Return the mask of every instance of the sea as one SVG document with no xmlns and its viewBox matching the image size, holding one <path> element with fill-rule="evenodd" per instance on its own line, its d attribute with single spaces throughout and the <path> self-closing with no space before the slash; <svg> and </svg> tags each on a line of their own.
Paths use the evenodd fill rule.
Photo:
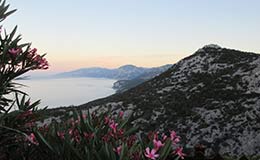
<svg viewBox="0 0 260 160">
<path fill-rule="evenodd" d="M 83 104 L 97 99 L 106 97 L 115 93 L 115 90 L 112 88 L 113 84 L 116 80 L 112 79 L 92 78 L 55 78 L 57 79 L 52 78 L 36 79 L 18 80 L 15 82 L 25 85 L 19 89 L 25 92 L 30 96 L 32 102 L 40 99 L 41 101 L 40 108 L 44 108 L 46 106 L 50 108 L 64 107 L 73 105 L 75 106 Z"/>
</svg>

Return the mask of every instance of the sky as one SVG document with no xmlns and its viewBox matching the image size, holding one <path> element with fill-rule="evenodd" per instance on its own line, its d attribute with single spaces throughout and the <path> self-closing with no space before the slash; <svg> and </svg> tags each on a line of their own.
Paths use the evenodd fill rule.
<svg viewBox="0 0 260 160">
<path fill-rule="evenodd" d="M 47 58 L 50 63 L 50 67 L 49 72 L 59 72 L 72 70 L 85 67 L 92 67 L 97 66 L 111 68 L 115 68 L 127 64 L 133 64 L 139 66 L 149 67 L 175 63 L 181 59 L 193 53 L 200 48 L 207 44 L 217 44 L 224 47 L 260 53 L 260 9 L 260 0 L 220 0 L 216 1 L 210 0 L 128 0 L 46 0 L 7 0 L 13 9 L 15 8 L 19 10 L 4 21 L 3 26 L 8 32 L 17 24 L 19 28 L 18 33 L 22 34 L 24 42 L 32 42 L 32 46 L 38 49 L 40 53 L 47 53 Z"/>
</svg>

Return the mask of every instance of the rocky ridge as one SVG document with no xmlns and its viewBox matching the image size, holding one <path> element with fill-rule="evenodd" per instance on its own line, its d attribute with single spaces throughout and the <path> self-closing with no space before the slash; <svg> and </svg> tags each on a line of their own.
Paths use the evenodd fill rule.
<svg viewBox="0 0 260 160">
<path fill-rule="evenodd" d="M 138 86 L 120 94 L 116 94 L 106 98 L 98 100 L 79 106 L 83 110 L 88 108 L 92 111 L 105 111 L 109 108 L 116 112 L 122 109 L 128 114 L 133 113 L 135 119 L 133 123 L 141 126 L 142 131 L 153 130 L 164 130 L 173 129 L 182 137 L 182 141 L 186 148 L 190 148 L 199 143 L 206 145 L 208 149 L 206 153 L 217 152 L 223 155 L 237 156 L 246 155 L 259 155 L 260 151 L 260 55 L 258 54 L 223 48 L 216 45 L 207 45 L 200 49 L 190 56 L 183 59 L 174 65 L 164 73 Z"/>
</svg>

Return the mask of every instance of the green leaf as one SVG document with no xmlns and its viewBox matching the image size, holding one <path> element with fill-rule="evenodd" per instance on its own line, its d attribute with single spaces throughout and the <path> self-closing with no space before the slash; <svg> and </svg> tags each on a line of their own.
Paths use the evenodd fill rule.
<svg viewBox="0 0 260 160">
<path fill-rule="evenodd" d="M 36 132 L 36 137 L 39 139 L 37 139 L 40 144 L 40 142 L 44 144 L 49 148 L 47 149 L 50 149 L 54 154 L 55 152 L 53 148 L 45 139 L 40 132 L 36 131 L 35 134 Z"/>
<path fill-rule="evenodd" d="M 13 107 L 15 103 L 15 101 L 13 101 L 9 108 L 6 110 L 6 113 L 8 113 Z"/>
<path fill-rule="evenodd" d="M 130 135 L 134 133 L 138 130 L 138 127 L 133 127 L 131 128 L 124 133 L 124 136 L 126 136 Z"/>
<path fill-rule="evenodd" d="M 20 110 L 24 110 L 25 112 L 26 109 L 24 105 L 25 103 L 25 94 L 24 96 L 23 94 L 22 99 L 20 103 L 20 106 L 18 106 Z"/>
<path fill-rule="evenodd" d="M 0 128 L 2 128 L 15 132 L 25 136 L 27 136 L 25 133 L 20 131 L 16 129 L 5 126 L 1 126 L 0 124 Z"/>
<path fill-rule="evenodd" d="M 93 151 L 95 156 L 96 159 L 97 157 L 97 160 L 105 160 L 101 158 L 98 152 L 94 149 Z"/>
<path fill-rule="evenodd" d="M 15 26 L 15 27 L 11 33 L 9 37 L 10 42 L 13 38 L 17 30 L 18 26 Z"/>
<path fill-rule="evenodd" d="M 19 107 L 20 105 L 19 98 L 17 93 L 15 93 L 16 103 Z"/>
<path fill-rule="evenodd" d="M 17 11 L 16 9 L 13 10 L 8 12 L 4 14 L 4 17 L 7 17 Z"/>
<path fill-rule="evenodd" d="M 105 143 L 105 147 L 104 147 L 106 155 L 108 155 L 105 157 L 110 157 L 110 152 L 109 147 L 107 143 Z"/>
<path fill-rule="evenodd" d="M 128 148 L 127 150 L 127 146 L 124 142 L 122 145 L 122 149 L 120 155 L 120 160 L 122 160 L 126 159 L 127 155 L 126 156 L 127 152 Z"/>
<path fill-rule="evenodd" d="M 161 160 L 165 160 L 169 154 L 172 149 L 172 141 L 169 139 L 167 139 L 160 153 L 159 159 Z"/>
<path fill-rule="evenodd" d="M 83 159 L 82 155 L 81 157 L 78 151 L 72 146 L 73 145 L 67 142 L 69 141 L 66 141 L 65 140 L 66 144 L 74 154 L 76 156 L 75 159 L 77 156 L 78 159 L 83 160 Z"/>
<path fill-rule="evenodd" d="M 90 153 L 87 147 L 85 146 L 84 148 L 86 155 L 87 160 L 88 160 L 92 159 L 90 157 Z"/>
<path fill-rule="evenodd" d="M 39 101 L 36 101 L 27 108 L 25 109 L 28 110 L 33 109 L 40 104 L 41 100 L 37 100 Z"/>
<path fill-rule="evenodd" d="M 26 43 L 18 45 L 18 48 L 22 48 L 26 47 L 30 45 L 30 43 Z"/>
</svg>

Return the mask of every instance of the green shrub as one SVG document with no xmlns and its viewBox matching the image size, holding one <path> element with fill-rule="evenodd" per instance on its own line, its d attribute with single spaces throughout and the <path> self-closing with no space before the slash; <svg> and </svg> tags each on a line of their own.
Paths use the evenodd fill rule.
<svg viewBox="0 0 260 160">
<path fill-rule="evenodd" d="M 179 138 L 174 131 L 170 132 L 168 136 L 165 134 L 159 134 L 159 132 L 151 132 L 149 135 L 143 136 L 135 134 L 139 130 L 133 126 L 128 122 L 129 117 L 125 119 L 123 117 L 123 112 L 120 112 L 118 116 L 109 116 L 112 114 L 102 114 L 98 116 L 94 114 L 90 115 L 89 113 L 86 115 L 81 112 L 79 113 L 75 111 L 73 115 L 67 117 L 68 121 L 61 123 L 54 122 L 49 125 L 45 125 L 36 130 L 35 134 L 38 140 L 35 144 L 42 149 L 41 155 L 45 153 L 50 159 L 70 159 L 101 160 L 105 159 L 110 160 L 115 160 L 120 159 L 124 160 L 153 159 L 164 159 L 178 155 L 183 157 L 182 148 L 176 147 L 176 143 L 179 142 Z"/>
</svg>

